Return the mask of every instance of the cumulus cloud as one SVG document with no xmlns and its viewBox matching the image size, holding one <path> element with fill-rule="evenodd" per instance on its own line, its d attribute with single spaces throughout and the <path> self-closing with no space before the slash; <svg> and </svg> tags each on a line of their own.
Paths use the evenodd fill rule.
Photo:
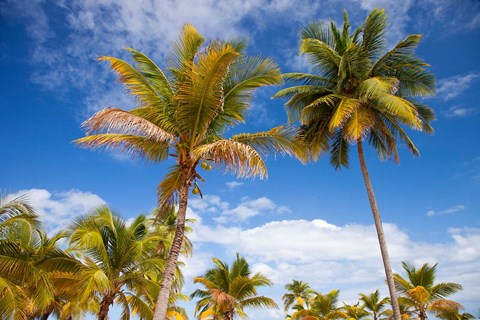
<svg viewBox="0 0 480 320">
<path fill-rule="evenodd" d="M 438 211 L 432 210 L 428 210 L 426 214 L 426 215 L 431 217 L 441 215 L 452 214 L 457 213 L 461 211 L 465 210 L 466 207 L 463 205 L 456 205 L 449 208 L 442 210 Z"/>
<path fill-rule="evenodd" d="M 77 217 L 87 213 L 97 206 L 107 203 L 97 195 L 90 192 L 85 192 L 75 189 L 73 189 L 63 192 L 52 193 L 44 189 L 28 189 L 19 191 L 15 194 L 8 195 L 12 197 L 16 195 L 25 195 L 39 216 L 44 225 L 45 229 L 49 232 L 56 232 L 67 226 Z"/>
<path fill-rule="evenodd" d="M 200 255 L 194 261 L 196 275 L 200 274 L 211 265 L 205 252 L 211 252 L 227 262 L 232 260 L 236 251 L 244 255 L 252 265 L 253 270 L 266 273 L 276 284 L 264 293 L 276 299 L 280 305 L 284 285 L 294 279 L 306 280 L 316 289 L 323 292 L 336 288 L 342 289 L 341 300 L 351 304 L 357 300 L 359 292 L 373 292 L 378 287 L 386 297 L 387 293 L 384 282 L 384 272 L 380 255 L 375 227 L 371 225 L 355 224 L 335 225 L 320 219 L 312 220 L 287 220 L 273 221 L 251 228 L 219 224 L 212 220 L 210 224 L 202 220 L 194 225 L 194 231 L 190 236 Z M 462 228 L 449 230 L 446 236 L 447 241 L 427 243 L 412 240 L 408 234 L 393 224 L 384 224 L 392 265 L 394 272 L 401 273 L 401 261 L 407 261 L 418 266 L 424 263 L 439 263 L 437 281 L 454 281 L 464 285 L 464 290 L 453 297 L 465 305 L 468 310 L 472 311 L 480 297 L 480 273 L 480 228 Z M 271 208 L 277 204 L 264 198 L 259 198 L 255 201 L 259 207 Z M 434 213 L 439 214 L 453 213 L 463 210 L 465 206 L 459 205 Z M 202 217 L 207 215 L 198 207 L 189 209 L 191 213 Z M 274 316 L 260 313 L 256 316 Z M 191 265 L 188 259 L 185 270 Z M 221 215 L 222 211 L 218 209 L 217 214 Z M 275 318 L 282 318 L 280 313 Z M 209 209 L 207 205 L 201 209 Z"/>
<path fill-rule="evenodd" d="M 480 75 L 480 74 L 476 73 L 470 73 L 463 75 L 458 75 L 438 80 L 437 91 L 437 97 L 438 97 L 446 101 L 450 100 L 460 95 L 464 92 L 470 88 L 473 83 Z M 461 115 L 462 111 L 461 113 L 457 115 Z"/>
</svg>

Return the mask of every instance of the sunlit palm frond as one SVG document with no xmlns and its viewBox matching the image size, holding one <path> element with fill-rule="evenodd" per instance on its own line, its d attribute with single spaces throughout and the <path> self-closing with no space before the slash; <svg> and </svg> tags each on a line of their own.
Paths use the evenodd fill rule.
<svg viewBox="0 0 480 320">
<path fill-rule="evenodd" d="M 327 78 L 331 78 L 337 75 L 339 64 L 340 66 L 341 57 L 334 49 L 325 43 L 319 40 L 315 39 L 304 39 L 301 44 L 300 49 L 300 53 L 306 54 L 310 63 L 316 68 L 322 71 L 323 75 Z"/>
<path fill-rule="evenodd" d="M 296 128 L 285 126 L 279 126 L 265 132 L 259 132 L 252 134 L 241 134 L 232 136 L 232 140 L 251 146 L 253 148 L 263 156 L 267 156 L 269 154 L 274 154 L 278 153 L 282 155 L 294 155 L 299 159 L 304 162 L 306 161 L 306 151 L 303 145 L 299 141 L 295 140 Z"/>
<path fill-rule="evenodd" d="M 258 152 L 251 146 L 234 140 L 222 139 L 208 144 L 202 145 L 196 148 L 193 153 L 197 156 L 198 159 L 212 159 L 213 163 L 218 166 L 224 166 L 225 170 L 233 173 L 240 177 L 254 177 L 258 176 L 262 179 L 267 176 L 267 171 L 265 163 Z"/>
<path fill-rule="evenodd" d="M 117 108 L 106 108 L 99 111 L 83 123 L 83 126 L 88 130 L 86 134 L 95 133 L 119 133 L 143 136 L 160 141 L 164 141 L 170 143 L 175 141 L 175 136 L 162 129 L 149 121 L 141 117 L 124 110 Z"/>
<path fill-rule="evenodd" d="M 165 210 L 171 209 L 177 202 L 179 194 L 179 190 L 182 185 L 182 176 L 183 174 L 181 165 L 175 164 L 170 169 L 163 180 L 159 185 L 157 189 L 158 201 L 161 212 Z"/>
<path fill-rule="evenodd" d="M 119 151 L 123 153 L 130 154 L 132 158 L 143 158 L 151 162 L 159 162 L 168 158 L 169 143 L 163 140 L 155 140 L 157 139 L 128 134 L 114 133 L 107 133 L 103 134 L 96 134 L 75 140 L 74 142 L 83 147 L 91 149 L 96 149 L 103 148 L 107 150 L 112 150 Z"/>
<path fill-rule="evenodd" d="M 111 57 L 103 56 L 97 59 L 103 61 L 108 61 L 111 65 L 111 69 L 119 74 L 119 81 L 125 85 L 131 95 L 135 97 L 140 105 L 145 106 L 155 106 L 163 101 L 162 97 L 155 89 L 145 76 L 127 62 L 117 58 Z"/>
<path fill-rule="evenodd" d="M 148 80 L 151 85 L 160 96 L 168 103 L 172 102 L 174 93 L 170 83 L 168 79 L 162 70 L 148 57 L 144 54 L 128 47 L 127 50 L 131 53 L 133 58 L 137 64 L 137 68 L 144 77 Z"/>
<path fill-rule="evenodd" d="M 169 70 L 173 75 L 176 82 L 180 82 L 184 80 L 185 74 L 191 71 L 194 59 L 199 51 L 200 46 L 204 43 L 205 39 L 196 29 L 192 24 L 185 24 L 179 37 L 173 47 L 173 52 L 169 59 Z"/>
</svg>

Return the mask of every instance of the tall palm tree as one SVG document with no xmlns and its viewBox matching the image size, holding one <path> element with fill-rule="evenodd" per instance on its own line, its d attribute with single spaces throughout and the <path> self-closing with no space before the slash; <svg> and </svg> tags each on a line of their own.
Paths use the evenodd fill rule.
<svg viewBox="0 0 480 320">
<path fill-rule="evenodd" d="M 363 303 L 363 307 L 367 310 L 369 310 L 374 320 L 378 320 L 379 317 L 386 316 L 390 314 L 390 310 L 383 310 L 386 306 L 391 301 L 387 298 L 380 299 L 380 295 L 379 290 L 377 290 L 369 295 L 363 294 L 364 293 L 359 294 L 360 298 L 359 300 Z"/>
<path fill-rule="evenodd" d="M 137 313 L 143 318 L 152 318 L 155 302 L 151 294 L 159 291 L 159 284 L 154 276 L 162 273 L 165 261 L 158 249 L 160 243 L 167 241 L 164 233 L 152 226 L 152 221 L 141 215 L 128 225 L 122 218 L 113 214 L 107 206 L 100 206 L 89 215 L 79 218 L 69 229 L 70 244 L 69 251 L 78 254 L 85 265 L 76 277 L 78 292 L 78 301 L 83 304 L 94 298 L 99 302 L 98 320 L 106 320 L 111 305 L 116 301 L 123 309 L 122 319 L 129 319 L 131 313 Z M 181 285 L 181 276 L 178 272 L 176 276 L 177 285 Z"/>
<path fill-rule="evenodd" d="M 282 299 L 284 303 L 284 309 L 285 313 L 292 305 L 302 305 L 307 304 L 308 306 L 308 301 L 315 295 L 315 291 L 310 288 L 309 284 L 303 281 L 293 280 L 285 286 L 287 292 L 283 295 Z"/>
<path fill-rule="evenodd" d="M 341 310 L 337 306 L 340 290 L 332 290 L 326 294 L 316 293 L 315 297 L 311 298 L 305 308 L 304 306 L 298 305 L 295 306 L 296 312 L 293 313 L 290 318 L 296 320 L 331 320 L 343 318 L 346 318 L 346 314 Z"/>
<path fill-rule="evenodd" d="M 347 12 L 344 12 L 344 23 L 340 29 L 332 20 L 329 28 L 321 22 L 315 22 L 302 29 L 300 52 L 307 56 L 317 74 L 299 73 L 284 74 L 284 79 L 301 83 L 279 91 L 274 97 L 289 97 L 286 106 L 290 122 L 299 120 L 301 124 L 299 136 L 304 139 L 310 150 L 311 158 L 316 161 L 321 153 L 330 151 L 330 162 L 335 168 L 348 167 L 350 146 L 356 144 L 361 169 L 375 223 L 394 315 L 396 320 L 400 320 L 400 316 L 391 267 L 380 215 L 364 156 L 364 143 L 371 145 L 382 159 L 394 158 L 398 162 L 397 142 L 403 142 L 414 155 L 418 155 L 419 151 L 405 132 L 403 125 L 420 131 L 433 132 L 430 122 L 434 119 L 433 110 L 419 103 L 414 98 L 434 94 L 434 77 L 424 69 L 428 65 L 413 55 L 414 51 L 421 38 L 419 34 L 410 35 L 395 45 L 394 48 L 382 55 L 385 41 L 385 32 L 387 20 L 384 10 L 375 9 L 368 16 L 364 24 L 351 33 Z"/>
<path fill-rule="evenodd" d="M 464 308 L 459 303 L 444 298 L 463 289 L 460 284 L 448 282 L 435 284 L 436 270 L 437 264 L 430 266 L 428 263 L 424 264 L 418 269 L 407 263 L 403 262 L 402 264 L 407 276 L 408 277 L 404 278 L 398 274 L 394 275 L 395 284 L 398 292 L 402 295 L 401 302 L 413 309 L 413 313 L 417 314 L 420 320 L 425 320 L 427 317 L 427 311 L 432 313 L 438 317 L 452 317 L 459 314 L 459 310 Z"/>
<path fill-rule="evenodd" d="M 256 287 L 269 286 L 273 284 L 267 277 L 260 273 L 252 274 L 250 267 L 247 261 L 237 253 L 236 258 L 231 266 L 215 258 L 212 259 L 215 267 L 207 271 L 204 275 L 194 278 L 194 283 L 201 283 L 206 289 L 198 289 L 190 296 L 201 299 L 196 304 L 195 313 L 199 319 L 228 320 L 233 320 L 235 316 L 246 317 L 244 308 L 253 307 L 258 308 L 263 307 L 278 308 L 277 304 L 271 299 L 267 297 L 258 295 Z"/>
<path fill-rule="evenodd" d="M 136 63 L 136 68 L 124 61 L 113 57 L 101 57 L 100 59 L 111 63 L 112 68 L 120 75 L 119 79 L 137 99 L 137 107 L 129 111 L 109 107 L 98 112 L 84 123 L 88 134 L 96 133 L 75 141 L 80 145 L 89 148 L 114 148 L 145 158 L 151 162 L 159 162 L 171 157 L 176 161 L 158 187 L 159 207 L 163 210 L 178 205 L 176 232 L 162 280 L 155 316 L 155 320 L 164 320 L 176 263 L 182 246 L 189 189 L 202 195 L 197 182 L 203 180 L 197 170 L 198 165 L 208 170 L 213 165 L 234 173 L 241 177 L 266 177 L 267 171 L 261 156 L 276 151 L 285 154 L 300 150 L 291 142 L 292 130 L 284 127 L 277 127 L 269 131 L 250 134 L 240 134 L 224 139 L 223 134 L 234 125 L 243 122 L 254 90 L 263 86 L 279 84 L 281 80 L 279 69 L 272 60 L 255 57 L 247 58 L 244 53 L 245 43 L 236 40 L 228 42 L 213 41 L 203 48 L 205 40 L 192 25 L 185 25 L 164 71 L 145 55 L 132 49 L 128 49 Z"/>
</svg>

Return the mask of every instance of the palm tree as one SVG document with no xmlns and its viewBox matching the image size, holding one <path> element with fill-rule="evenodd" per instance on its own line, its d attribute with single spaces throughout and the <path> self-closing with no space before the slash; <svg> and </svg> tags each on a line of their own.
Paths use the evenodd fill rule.
<svg viewBox="0 0 480 320">
<path fill-rule="evenodd" d="M 73 275 L 80 270 L 80 262 L 59 248 L 58 242 L 65 237 L 65 233 L 58 233 L 50 237 L 40 230 L 31 230 L 23 228 L 24 224 L 16 224 L 16 228 L 11 228 L 0 240 L 0 318 L 5 319 L 31 319 L 36 318 L 47 319 L 50 314 L 60 310 L 65 302 L 65 298 L 67 284 L 73 285 L 68 281 Z"/>
<path fill-rule="evenodd" d="M 152 294 L 159 291 L 159 284 L 156 280 L 155 275 L 160 275 L 165 261 L 158 249 L 160 243 L 167 241 L 164 233 L 157 227 L 153 229 L 151 220 L 141 215 L 129 224 L 116 215 L 115 216 L 107 206 L 100 206 L 87 216 L 81 217 L 69 228 L 70 245 L 69 251 L 78 254 L 84 262 L 84 267 L 76 277 L 78 293 L 78 302 L 85 303 L 92 299 L 99 301 L 98 320 L 107 319 L 109 308 L 116 301 L 123 310 L 122 319 L 129 319 L 131 313 L 137 313 L 143 318 L 152 318 L 155 302 Z M 177 281 L 176 285 L 181 285 L 181 275 L 177 273 L 176 277 Z"/>
<path fill-rule="evenodd" d="M 427 311 L 431 312 L 436 316 L 442 318 L 442 316 L 448 318 L 459 314 L 459 310 L 464 308 L 460 304 L 454 301 L 445 299 L 448 296 L 462 290 L 461 284 L 447 282 L 435 284 L 436 270 L 437 263 L 431 267 L 428 263 L 424 264 L 418 269 L 407 263 L 403 262 L 402 265 L 408 277 L 404 278 L 398 274 L 394 274 L 394 278 L 397 290 L 403 296 L 401 299 L 402 303 L 412 308 L 414 313 L 417 314 L 420 320 L 425 320 L 427 317 Z"/>
<path fill-rule="evenodd" d="M 0 232 L 3 233 L 7 232 L 7 230 L 11 225 L 15 225 L 22 224 L 26 228 L 32 230 L 39 227 L 40 223 L 34 209 L 30 204 L 26 196 L 21 194 L 20 196 L 12 197 L 5 196 L 0 198 Z"/>
<path fill-rule="evenodd" d="M 320 22 L 315 22 L 302 29 L 300 52 L 306 55 L 313 67 L 320 74 L 296 73 L 285 74 L 284 78 L 301 84 L 279 91 L 274 97 L 289 97 L 286 106 L 290 122 L 299 120 L 301 124 L 299 136 L 303 139 L 309 148 L 311 158 L 316 161 L 321 153 L 330 151 L 330 163 L 337 169 L 349 166 L 349 147 L 356 144 L 360 165 L 375 223 L 382 256 L 395 319 L 400 320 L 400 316 L 391 267 L 380 215 L 365 161 L 363 145 L 365 141 L 374 148 L 381 159 L 393 158 L 398 161 L 397 141 L 405 143 L 410 151 L 417 156 L 419 152 L 404 130 L 403 125 L 420 131 L 433 132 L 430 122 L 435 118 L 432 110 L 414 100 L 415 97 L 430 95 L 434 92 L 434 77 L 424 69 L 428 65 L 413 55 L 414 51 L 422 36 L 417 34 L 410 35 L 396 44 L 394 48 L 382 55 L 385 41 L 384 35 L 387 24 L 386 16 L 383 10 L 374 9 L 369 15 L 363 25 L 351 33 L 348 16 L 345 10 L 343 27 L 339 28 L 332 21 L 329 28 Z"/>
<path fill-rule="evenodd" d="M 266 177 L 267 171 L 261 156 L 276 151 L 290 154 L 294 151 L 301 151 L 291 142 L 292 130 L 285 127 L 277 127 L 269 131 L 251 134 L 240 134 L 224 139 L 223 134 L 234 125 L 243 122 L 254 90 L 263 86 L 281 83 L 280 71 L 272 60 L 258 57 L 247 58 L 244 54 L 244 42 L 236 40 L 227 42 L 213 41 L 206 46 L 201 47 L 205 40 L 192 25 L 185 25 L 167 64 L 167 74 L 145 55 L 132 49 L 128 49 L 136 63 L 136 68 L 124 61 L 113 57 L 101 57 L 100 60 L 110 61 L 113 70 L 120 75 L 119 79 L 137 99 L 138 107 L 129 111 L 113 108 L 102 109 L 83 124 L 92 135 L 76 140 L 79 145 L 90 148 L 115 148 L 146 159 L 151 162 L 160 162 L 172 156 L 176 161 L 158 187 L 159 206 L 163 211 L 178 205 L 176 232 L 162 280 L 155 316 L 155 320 L 164 320 L 176 263 L 182 246 L 189 189 L 194 193 L 201 193 L 197 181 L 204 181 L 197 171 L 198 164 L 207 170 L 213 165 L 234 173 L 241 177 Z"/>
<path fill-rule="evenodd" d="M 201 283 L 206 289 L 198 289 L 190 296 L 193 298 L 201 298 L 196 304 L 195 313 L 199 319 L 228 320 L 233 320 L 235 316 L 246 317 L 244 308 L 251 307 L 259 308 L 264 307 L 278 308 L 277 304 L 271 299 L 267 297 L 258 295 L 256 287 L 269 286 L 273 284 L 267 277 L 260 273 L 252 274 L 250 267 L 246 260 L 237 253 L 236 258 L 231 267 L 226 263 L 221 261 L 216 258 L 212 258 L 215 267 L 209 270 L 201 276 L 194 278 L 194 283 Z"/>
<path fill-rule="evenodd" d="M 284 286 L 288 293 L 284 294 L 282 298 L 284 303 L 284 309 L 285 313 L 292 305 L 301 305 L 308 304 L 308 302 L 316 292 L 310 288 L 309 284 L 303 281 L 292 280 L 292 282 Z"/>
<path fill-rule="evenodd" d="M 344 314 L 344 318 L 350 320 L 358 320 L 362 319 L 366 317 L 370 314 L 368 311 L 366 311 L 364 306 L 359 306 L 359 303 L 358 303 L 354 305 L 349 305 L 344 303 L 344 306 L 338 309 L 341 310 Z"/>
<path fill-rule="evenodd" d="M 380 295 L 379 290 L 377 290 L 369 295 L 363 294 L 364 293 L 359 294 L 360 300 L 363 304 L 363 307 L 367 310 L 369 310 L 374 320 L 378 320 L 382 316 L 386 316 L 390 315 L 390 310 L 383 310 L 386 306 L 391 301 L 387 298 L 380 299 Z"/>
<path fill-rule="evenodd" d="M 291 315 L 291 319 L 297 320 L 332 320 L 336 319 L 345 318 L 346 314 L 341 310 L 337 306 L 340 290 L 332 290 L 326 294 L 316 293 L 316 296 L 310 299 L 306 307 L 299 305 L 297 305 L 293 308 L 297 310 Z"/>
</svg>

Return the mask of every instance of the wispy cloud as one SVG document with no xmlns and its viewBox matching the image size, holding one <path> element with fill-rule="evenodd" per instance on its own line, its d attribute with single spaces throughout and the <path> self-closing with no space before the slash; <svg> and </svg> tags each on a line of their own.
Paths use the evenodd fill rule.
<svg viewBox="0 0 480 320">
<path fill-rule="evenodd" d="M 463 205 L 456 205 L 449 208 L 438 211 L 432 210 L 428 210 L 426 213 L 427 216 L 431 217 L 440 215 L 444 215 L 457 213 L 466 209 L 467 208 Z"/>
<path fill-rule="evenodd" d="M 471 115 L 479 113 L 477 112 L 479 111 L 475 108 L 465 107 L 458 105 L 459 106 L 454 106 L 450 108 L 446 111 L 444 113 L 445 117 L 450 118 L 462 118 L 467 117 Z"/>
<path fill-rule="evenodd" d="M 226 185 L 229 189 L 233 189 L 241 186 L 244 185 L 244 182 L 236 181 L 228 181 L 227 183 L 226 181 Z"/>
<path fill-rule="evenodd" d="M 437 97 L 446 101 L 450 100 L 460 95 L 464 92 L 470 88 L 473 83 L 480 75 L 479 73 L 469 73 L 464 75 L 458 75 L 451 77 L 446 78 L 438 80 L 437 91 Z"/>
</svg>

